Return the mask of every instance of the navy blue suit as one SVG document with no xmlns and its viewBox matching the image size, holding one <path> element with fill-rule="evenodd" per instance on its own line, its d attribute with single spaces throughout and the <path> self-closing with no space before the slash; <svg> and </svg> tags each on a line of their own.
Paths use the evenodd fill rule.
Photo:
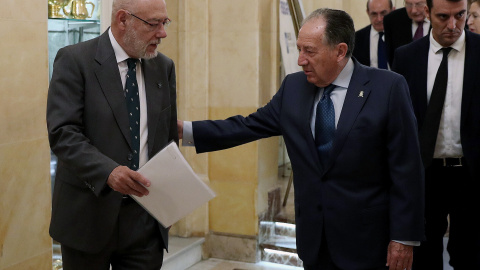
<svg viewBox="0 0 480 270">
<path fill-rule="evenodd" d="M 369 25 L 355 32 L 355 44 L 353 52 L 353 56 L 358 60 L 358 62 L 364 65 L 369 66 L 371 65 L 370 58 L 370 35 L 372 26 L 370 25 Z"/>
<path fill-rule="evenodd" d="M 387 52 L 387 58 L 391 66 L 394 60 L 394 53 L 397 48 L 404 45 L 409 43 L 413 41 L 412 28 L 412 20 L 408 16 L 406 8 L 401 8 L 393 11 L 386 15 L 383 22 L 384 26 L 385 37 L 385 41 Z"/>
<path fill-rule="evenodd" d="M 419 263 L 418 269 L 442 269 L 443 236 L 447 228 L 447 215 L 450 214 L 450 230 L 448 248 L 451 260 L 450 264 L 457 269 L 480 269 L 480 223 L 473 218 L 472 214 L 478 212 L 480 201 L 477 194 L 480 187 L 480 111 L 479 107 L 480 101 L 480 35 L 465 31 L 466 38 L 464 74 L 463 81 L 460 127 L 460 134 L 464 160 L 463 167 L 449 169 L 453 171 L 450 176 L 447 168 L 441 168 L 433 164 L 426 168 L 426 242 L 421 245 L 417 252 L 419 256 L 414 255 L 414 268 Z M 405 77 L 409 86 L 412 101 L 419 128 L 423 125 L 427 108 L 427 85 L 428 59 L 430 44 L 430 36 L 428 35 L 416 41 L 397 49 L 395 53 L 395 59 L 392 69 Z"/>
<path fill-rule="evenodd" d="M 304 264 L 311 265 L 317 263 L 323 232 L 333 262 L 342 269 L 365 269 L 385 267 L 389 240 L 421 241 L 423 235 L 423 171 L 416 132 L 416 123 L 404 78 L 392 72 L 366 67 L 354 60 L 354 69 L 337 127 L 329 161 L 321 168 L 310 124 L 317 87 L 308 82 L 304 72 L 299 72 L 286 76 L 279 90 L 269 103 L 247 117 L 235 116 L 225 120 L 193 122 L 193 134 L 197 152 L 215 151 L 232 147 L 263 138 L 280 135 L 284 137 L 294 174 L 297 251 Z"/>
</svg>

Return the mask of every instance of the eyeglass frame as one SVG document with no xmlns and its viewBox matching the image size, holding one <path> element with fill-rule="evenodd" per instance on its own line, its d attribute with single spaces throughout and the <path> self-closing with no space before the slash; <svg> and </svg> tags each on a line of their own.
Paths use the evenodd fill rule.
<svg viewBox="0 0 480 270">
<path fill-rule="evenodd" d="M 406 1 L 404 1 L 405 8 L 406 8 L 410 9 L 414 7 L 418 9 L 424 8 L 427 4 L 424 0 L 424 2 L 412 3 L 406 3 Z"/>
<path fill-rule="evenodd" d="M 153 24 L 139 17 L 133 13 L 127 10 L 125 10 L 127 14 L 128 14 L 141 21 L 153 28 L 157 29 L 159 25 L 163 25 L 164 28 L 167 28 L 170 24 L 172 21 L 171 19 L 167 17 L 167 18 L 163 20 L 163 22 L 155 24 Z M 151 31 L 153 31 L 152 29 Z"/>
</svg>

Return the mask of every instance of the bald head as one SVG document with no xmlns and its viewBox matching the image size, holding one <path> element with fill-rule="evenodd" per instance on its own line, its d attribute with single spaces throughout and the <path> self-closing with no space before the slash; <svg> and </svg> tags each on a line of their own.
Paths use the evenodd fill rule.
<svg viewBox="0 0 480 270">
<path fill-rule="evenodd" d="M 383 23 L 383 18 L 394 9 L 393 5 L 391 0 L 368 0 L 367 3 L 367 14 L 369 18 L 371 24 L 374 29 L 379 32 L 383 32 L 384 28 Z"/>
</svg>

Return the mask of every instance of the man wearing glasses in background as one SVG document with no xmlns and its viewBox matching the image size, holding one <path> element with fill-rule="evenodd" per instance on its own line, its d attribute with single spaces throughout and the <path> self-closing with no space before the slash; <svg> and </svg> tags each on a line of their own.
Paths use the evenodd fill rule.
<svg viewBox="0 0 480 270">
<path fill-rule="evenodd" d="M 113 0 L 111 27 L 98 38 L 61 49 L 56 56 L 52 78 L 49 89 L 47 107 L 47 124 L 51 150 L 59 158 L 53 195 L 50 235 L 61 244 L 63 264 L 63 269 L 90 269 L 160 269 L 163 261 L 163 251 L 168 245 L 168 229 L 163 227 L 128 195 L 147 196 L 149 191 L 145 187 L 151 183 L 136 171 L 171 140 L 178 142 L 176 103 L 176 81 L 173 61 L 155 50 L 162 39 L 167 36 L 165 27 L 170 23 L 164 0 Z"/>
<path fill-rule="evenodd" d="M 425 8 L 426 4 L 426 0 L 404 0 L 405 7 L 393 11 L 384 17 L 383 26 L 384 24 L 385 40 L 389 65 L 392 66 L 394 58 L 395 49 L 427 35 L 430 28 L 430 23 L 426 18 Z"/>
</svg>

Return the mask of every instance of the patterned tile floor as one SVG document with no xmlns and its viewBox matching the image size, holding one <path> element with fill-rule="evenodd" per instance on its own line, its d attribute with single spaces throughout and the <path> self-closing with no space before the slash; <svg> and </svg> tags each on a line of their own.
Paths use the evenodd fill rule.
<svg viewBox="0 0 480 270">
<path fill-rule="evenodd" d="M 223 260 L 211 258 L 206 260 L 202 261 L 187 269 L 188 270 L 302 270 L 304 269 L 299 267 L 287 266 L 265 262 L 253 263 L 247 263 Z"/>
</svg>

